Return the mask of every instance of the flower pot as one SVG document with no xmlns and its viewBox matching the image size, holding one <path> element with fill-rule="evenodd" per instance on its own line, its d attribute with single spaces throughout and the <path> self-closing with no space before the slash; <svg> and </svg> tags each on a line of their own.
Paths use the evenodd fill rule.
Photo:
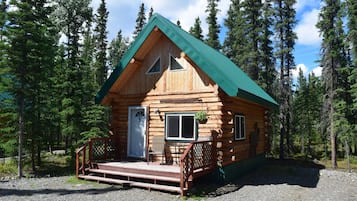
<svg viewBox="0 0 357 201">
<path fill-rule="evenodd" d="M 208 119 L 200 119 L 198 120 L 197 120 L 199 124 L 206 124 Z"/>
</svg>

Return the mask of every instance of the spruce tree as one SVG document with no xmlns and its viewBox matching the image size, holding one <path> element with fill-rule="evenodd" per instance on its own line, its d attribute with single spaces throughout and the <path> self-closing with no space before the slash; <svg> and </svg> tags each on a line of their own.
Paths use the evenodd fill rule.
<svg viewBox="0 0 357 201">
<path fill-rule="evenodd" d="M 179 28 L 183 28 L 181 26 L 181 24 L 180 20 L 177 20 L 176 24 Z"/>
<path fill-rule="evenodd" d="M 135 30 L 133 34 L 133 38 L 135 39 L 139 34 L 145 25 L 146 24 L 145 7 L 144 3 L 142 3 L 139 9 L 138 16 L 137 15 Z"/>
<path fill-rule="evenodd" d="M 96 69 L 96 75 L 95 75 L 98 86 L 102 86 L 105 81 L 107 78 L 107 70 L 108 72 L 107 63 L 107 54 L 106 56 L 107 48 L 107 29 L 106 31 L 107 25 L 108 16 L 109 12 L 107 10 L 105 0 L 101 0 L 101 4 L 100 4 L 96 14 L 95 16 L 95 20 L 96 26 L 94 30 L 95 58 L 94 68 Z"/>
<path fill-rule="evenodd" d="M 290 109 L 291 97 L 291 80 L 290 76 L 291 72 L 291 69 L 295 68 L 294 57 L 293 53 L 295 42 L 297 37 L 293 30 L 296 24 L 296 17 L 295 19 L 296 12 L 293 7 L 296 1 L 294 0 L 274 0 L 275 15 L 275 22 L 274 27 L 277 37 L 277 48 L 276 55 L 279 62 L 280 74 L 279 86 L 280 98 L 279 102 L 280 104 L 279 112 L 280 128 L 280 145 L 279 158 L 282 159 L 284 158 L 285 146 L 288 155 L 291 148 L 290 129 L 290 119 L 291 113 Z M 286 139 L 286 144 L 284 143 L 284 139 Z"/>
<path fill-rule="evenodd" d="M 253 0 L 246 0 L 241 2 L 243 9 L 243 17 L 244 27 L 243 25 L 245 36 L 245 43 L 244 54 L 240 55 L 242 61 L 240 65 L 250 78 L 254 80 L 254 81 L 258 81 L 259 77 L 259 71 L 260 73 L 259 64 L 260 57 L 259 50 L 259 42 L 261 31 L 262 33 L 261 26 L 261 10 L 262 6 L 261 1 Z"/>
<path fill-rule="evenodd" d="M 8 50 L 9 46 L 8 41 L 6 35 L 7 24 L 6 23 L 8 20 L 8 7 L 7 2 L 3 0 L 0 5 L 0 151 L 4 151 L 3 155 L 8 155 L 13 156 L 16 152 L 16 131 L 14 125 L 16 125 L 17 113 L 16 115 L 14 97 L 10 93 L 10 89 L 12 85 L 12 77 L 10 74 L 11 68 L 9 67 L 8 54 Z"/>
<path fill-rule="evenodd" d="M 118 33 L 117 32 L 117 37 L 112 40 L 109 47 L 109 54 L 108 56 L 109 66 L 112 71 L 118 64 L 124 54 L 128 48 L 128 39 L 126 39 L 122 36 L 122 32 L 120 29 Z"/>
<path fill-rule="evenodd" d="M 148 22 L 150 20 L 154 12 L 153 7 L 151 7 L 149 11 L 148 18 Z"/>
<path fill-rule="evenodd" d="M 43 105 L 46 94 L 45 90 L 48 90 L 48 70 L 52 68 L 55 43 L 54 37 L 55 33 L 52 28 L 51 22 L 49 16 L 51 9 L 45 0 L 40 1 L 11 1 L 10 3 L 15 9 L 9 13 L 9 25 L 6 30 L 9 43 L 9 64 L 11 67 L 10 75 L 13 79 L 13 85 L 11 88 L 11 92 L 16 99 L 16 103 L 18 112 L 18 131 L 19 135 L 18 148 L 18 176 L 22 178 L 22 154 L 25 143 L 24 140 L 24 135 L 26 132 L 28 138 L 37 143 L 38 148 L 37 155 L 40 159 L 41 141 L 43 138 L 43 131 L 39 131 L 38 127 L 43 129 L 43 123 L 42 118 L 46 109 Z M 33 158 L 35 154 L 32 152 Z"/>
<path fill-rule="evenodd" d="M 82 88 L 83 86 L 82 99 L 83 104 L 81 123 L 82 121 L 82 127 L 80 135 L 79 143 L 82 144 L 88 141 L 88 139 L 95 137 L 101 137 L 105 136 L 107 129 L 107 120 L 108 112 L 103 106 L 95 104 L 93 98 L 99 87 L 98 79 L 94 75 L 98 72 L 91 67 L 93 62 L 97 64 L 98 55 L 97 57 L 98 52 L 94 52 L 95 47 L 99 41 L 92 40 L 91 30 L 90 29 L 91 25 L 88 23 L 86 30 L 85 36 L 84 37 L 83 50 L 80 57 L 82 61 L 82 69 L 83 75 Z M 105 59 L 105 63 L 107 63 L 107 59 Z"/>
<path fill-rule="evenodd" d="M 217 21 L 217 14 L 219 10 L 217 8 L 219 0 L 208 0 L 208 3 L 206 11 L 208 13 L 208 17 L 206 18 L 209 28 L 207 36 L 206 43 L 213 48 L 217 50 L 221 50 L 221 46 L 219 40 L 220 26 Z"/>
<path fill-rule="evenodd" d="M 336 112 L 342 112 L 340 107 L 346 104 L 336 100 L 336 90 L 339 88 L 338 83 L 339 79 L 338 72 L 345 64 L 343 40 L 344 36 L 343 29 L 341 28 L 342 22 L 341 15 L 341 2 L 338 0 L 326 0 L 325 3 L 320 12 L 320 17 L 317 26 L 323 39 L 321 49 L 321 57 L 320 62 L 323 69 L 322 74 L 322 82 L 325 92 L 323 102 L 323 116 L 322 123 L 324 127 L 323 130 L 328 133 L 329 133 L 331 145 L 331 158 L 332 168 L 337 168 L 337 161 L 336 157 L 337 147 L 337 140 L 336 121 L 334 121 L 334 116 Z M 339 107 L 336 111 L 336 106 Z"/>
<path fill-rule="evenodd" d="M 77 141 L 82 130 L 82 115 L 83 107 L 85 104 L 85 99 L 83 93 L 82 81 L 86 76 L 83 75 L 82 62 L 80 58 L 81 54 L 82 38 L 85 31 L 86 24 L 91 23 L 92 17 L 92 10 L 89 6 L 91 0 L 57 0 L 56 19 L 62 32 L 66 37 L 67 41 L 65 43 L 66 60 L 63 72 L 63 80 L 58 80 L 62 88 L 60 96 L 62 97 L 60 114 L 61 116 L 61 129 L 62 133 L 65 137 L 65 148 L 74 148 L 73 143 Z"/>
<path fill-rule="evenodd" d="M 352 0 L 348 0 L 346 1 L 347 5 L 347 18 L 348 22 L 347 25 L 348 27 L 347 44 L 350 44 L 351 53 L 351 74 L 348 78 L 348 79 L 351 84 L 350 92 L 352 100 L 351 108 L 352 114 L 351 112 L 351 117 L 353 117 L 351 123 L 353 126 L 352 128 L 354 136 L 352 136 L 354 147 L 355 155 L 357 155 L 357 39 L 356 41 L 357 35 L 357 2 Z"/>
<path fill-rule="evenodd" d="M 227 18 L 226 18 L 224 23 L 228 30 L 227 29 L 226 37 L 224 41 L 222 50 L 225 55 L 229 58 L 237 65 L 241 67 L 242 62 L 240 55 L 244 55 L 245 41 L 244 26 L 242 9 L 241 5 L 240 0 L 232 0 L 227 14 Z"/>
<path fill-rule="evenodd" d="M 193 26 L 193 27 L 190 28 L 189 33 L 195 37 L 201 40 L 202 41 L 203 41 L 203 37 L 202 33 L 201 22 L 198 16 L 195 20 L 195 22 Z"/>
<path fill-rule="evenodd" d="M 317 138 L 318 129 L 320 120 L 322 99 L 322 92 L 319 78 L 314 75 L 314 73 L 309 74 L 308 79 L 306 79 L 301 69 L 299 69 L 299 76 L 297 82 L 295 94 L 294 93 L 292 104 L 292 111 L 293 115 L 292 122 L 293 127 L 292 129 L 298 136 L 296 137 L 300 139 L 299 143 L 301 146 L 301 153 L 305 155 L 305 159 L 313 154 L 311 147 L 313 140 Z"/>
<path fill-rule="evenodd" d="M 275 97 L 273 92 L 274 84 L 276 81 L 275 59 L 274 52 L 273 41 L 272 43 L 273 32 L 271 29 L 273 25 L 273 11 L 271 3 L 271 0 L 266 0 L 263 5 L 262 10 L 262 31 L 260 39 L 261 42 L 260 47 L 260 65 L 259 69 L 261 69 L 259 78 L 259 83 L 265 90 L 269 94 L 274 97 Z"/>
</svg>

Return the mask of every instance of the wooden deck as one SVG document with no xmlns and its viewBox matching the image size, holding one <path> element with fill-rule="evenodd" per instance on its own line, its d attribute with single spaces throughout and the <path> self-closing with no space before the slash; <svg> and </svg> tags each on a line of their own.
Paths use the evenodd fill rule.
<svg viewBox="0 0 357 201">
<path fill-rule="evenodd" d="M 180 167 L 172 165 L 161 165 L 153 163 L 141 162 L 128 162 L 124 161 L 122 162 L 115 162 L 99 163 L 93 164 L 93 168 L 88 168 L 88 175 L 79 175 L 79 178 L 89 180 L 100 182 L 116 184 L 120 184 L 124 186 L 129 186 L 146 188 L 150 190 L 153 189 L 172 192 L 181 193 L 180 184 Z"/>
<path fill-rule="evenodd" d="M 118 156 L 119 151 L 115 138 L 92 138 L 76 151 L 76 174 L 77 178 L 101 182 L 131 186 L 179 193 L 184 196 L 189 189 L 194 179 L 212 172 L 216 166 L 216 155 L 215 148 L 212 141 L 205 141 L 191 142 L 186 148 L 184 152 L 180 157 L 178 161 L 179 165 L 161 165 L 158 163 L 139 161 L 121 161 Z M 121 162 L 108 162 L 110 161 L 119 161 Z"/>
</svg>

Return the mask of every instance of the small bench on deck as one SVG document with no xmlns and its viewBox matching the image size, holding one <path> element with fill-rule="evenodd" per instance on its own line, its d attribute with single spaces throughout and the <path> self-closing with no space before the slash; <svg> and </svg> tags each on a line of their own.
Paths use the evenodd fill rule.
<svg viewBox="0 0 357 201">
<path fill-rule="evenodd" d="M 160 164 L 165 164 L 164 161 L 164 159 L 166 163 L 165 156 L 165 143 L 164 136 L 153 136 L 152 139 L 152 143 L 147 152 L 148 155 L 147 160 L 148 164 L 151 160 L 152 163 L 154 161 L 154 157 L 157 156 L 161 156 L 161 160 Z"/>
</svg>

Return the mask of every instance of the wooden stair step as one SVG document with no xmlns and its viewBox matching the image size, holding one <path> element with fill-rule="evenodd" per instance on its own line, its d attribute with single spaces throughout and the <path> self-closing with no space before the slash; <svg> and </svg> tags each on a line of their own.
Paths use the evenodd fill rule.
<svg viewBox="0 0 357 201">
<path fill-rule="evenodd" d="M 173 192 L 176 192 L 181 193 L 181 191 L 180 187 L 164 185 L 156 184 L 147 183 L 139 182 L 133 182 L 129 184 L 131 185 L 130 186 L 140 187 L 145 188 L 158 190 Z"/>
<path fill-rule="evenodd" d="M 174 177 L 159 176 L 143 174 L 131 173 L 115 171 L 106 170 L 96 169 L 91 169 L 88 171 L 95 173 L 107 174 L 111 175 L 124 176 L 133 178 L 148 179 L 156 181 L 162 181 L 171 182 L 180 183 L 180 178 Z"/>
<path fill-rule="evenodd" d="M 131 186 L 136 187 L 146 188 L 150 190 L 152 189 L 166 191 L 170 192 L 174 192 L 181 193 L 181 191 L 180 187 L 164 185 L 147 183 L 141 182 L 136 182 L 123 180 L 108 178 L 101 177 L 97 176 L 87 175 L 79 175 L 78 177 L 82 179 L 88 180 L 99 181 L 103 182 L 116 184 L 127 185 Z"/>
<path fill-rule="evenodd" d="M 102 177 L 89 175 L 79 175 L 78 177 L 82 179 L 88 180 L 99 181 L 108 183 L 121 184 L 123 185 L 132 183 L 131 181 L 115 179 Z"/>
</svg>

